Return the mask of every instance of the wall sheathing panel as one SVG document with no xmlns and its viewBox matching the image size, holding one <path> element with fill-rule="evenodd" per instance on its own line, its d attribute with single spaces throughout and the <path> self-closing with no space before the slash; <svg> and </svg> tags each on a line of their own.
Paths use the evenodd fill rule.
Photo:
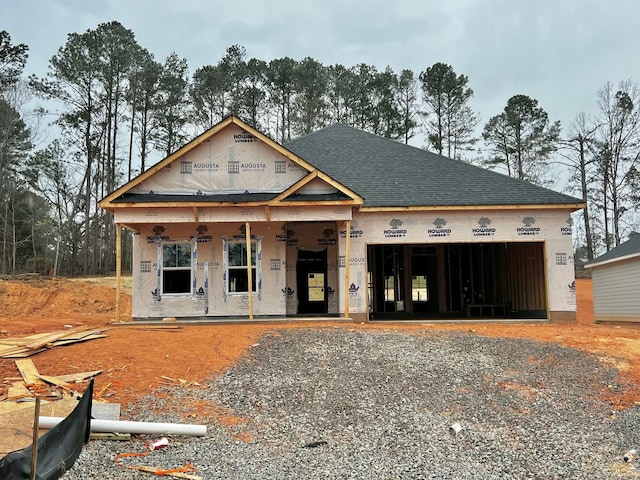
<svg viewBox="0 0 640 480">
<path fill-rule="evenodd" d="M 223 238 L 229 241 L 241 241 L 247 239 L 244 233 L 245 223 L 210 224 L 199 223 L 195 224 L 169 224 L 141 226 L 138 234 L 134 235 L 133 298 L 132 314 L 134 318 L 228 316 L 245 316 L 249 314 L 248 294 L 225 294 L 223 278 L 224 265 L 223 256 Z M 261 240 L 262 251 L 261 270 L 262 275 L 260 292 L 253 294 L 254 316 L 283 316 L 286 310 L 286 238 L 282 222 L 256 223 L 251 226 L 251 238 Z M 158 295 L 158 241 L 188 241 L 197 244 L 196 288 L 191 295 Z"/>
<path fill-rule="evenodd" d="M 307 174 L 304 169 L 238 126 L 232 125 L 213 137 L 205 141 L 168 165 L 157 173 L 131 189 L 131 193 L 147 194 L 151 192 L 163 194 L 231 193 L 254 192 L 281 192 Z"/>
<path fill-rule="evenodd" d="M 276 206 L 270 207 L 270 221 L 298 222 L 325 221 L 344 221 L 352 218 L 351 206 L 298 206 L 294 205 L 280 207 Z"/>
<path fill-rule="evenodd" d="M 505 256 L 507 283 L 502 285 L 502 289 L 509 289 L 508 283 L 517 282 L 520 286 L 531 284 L 525 288 L 507 290 L 516 303 L 532 310 L 575 311 L 575 286 L 570 211 L 524 210 L 425 212 L 426 211 L 384 213 L 380 212 L 372 213 L 360 212 L 354 215 L 351 225 L 351 283 L 355 284 L 352 290 L 366 285 L 366 263 L 364 256 L 367 244 L 428 244 L 473 243 L 522 243 L 522 248 L 515 248 L 514 257 Z M 362 300 L 350 308 L 351 313 L 366 313 L 366 302 Z M 339 257 L 345 255 L 341 246 Z M 341 240 L 347 233 L 340 231 Z"/>
<path fill-rule="evenodd" d="M 346 251 L 345 217 L 350 218 L 350 209 L 342 207 L 321 208 L 300 206 L 295 209 L 300 215 L 283 214 L 287 221 L 281 219 L 251 223 L 251 235 L 262 239 L 262 288 L 259 295 L 254 294 L 254 316 L 281 316 L 297 314 L 296 272 L 297 250 L 302 249 L 327 249 L 328 313 L 342 314 L 348 292 L 350 314 L 366 314 L 368 310 L 367 259 L 367 244 L 402 244 L 517 243 L 523 245 L 503 259 L 507 277 L 498 288 L 527 284 L 527 288 L 513 288 L 509 295 L 515 304 L 561 312 L 575 312 L 575 284 L 569 211 L 551 211 L 519 210 L 476 213 L 472 211 L 445 212 L 355 213 L 351 222 L 349 256 Z M 137 318 L 175 316 L 188 317 L 249 315 L 247 294 L 224 295 L 223 282 L 222 238 L 242 239 L 245 219 L 241 209 L 201 209 L 198 223 L 175 223 L 164 217 L 170 213 L 157 212 L 145 222 L 135 224 L 140 231 L 134 238 L 134 293 L 133 316 Z M 164 230 L 159 234 L 163 239 L 193 241 L 199 225 L 207 227 L 198 242 L 197 289 L 204 285 L 206 264 L 208 275 L 207 296 L 198 295 L 158 298 L 152 294 L 157 288 L 157 236 L 153 228 L 160 225 Z M 348 260 L 350 268 L 349 282 L 345 281 L 345 267 Z M 253 209 L 252 216 L 259 218 L 263 209 Z M 208 220 L 224 218 L 230 223 L 221 223 Z M 189 214 L 180 210 L 178 218 L 185 218 Z M 130 215 L 124 211 L 119 218 Z"/>
<path fill-rule="evenodd" d="M 117 209 L 114 215 L 116 223 L 132 224 L 153 222 L 158 223 L 185 223 L 197 221 L 201 223 L 258 222 L 267 222 L 266 208 L 262 207 L 196 207 L 196 211 L 192 208 L 156 208 L 134 209 Z M 351 219 L 351 207 L 345 206 L 295 206 L 279 207 L 270 207 L 269 222 L 329 221 Z"/>
</svg>

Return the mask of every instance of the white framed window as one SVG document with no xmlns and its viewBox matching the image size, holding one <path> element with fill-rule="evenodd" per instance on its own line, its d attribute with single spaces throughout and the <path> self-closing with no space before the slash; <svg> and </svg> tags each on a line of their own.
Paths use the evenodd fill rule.
<svg viewBox="0 0 640 480">
<path fill-rule="evenodd" d="M 162 270 L 161 274 L 162 290 L 162 295 L 173 294 L 192 294 L 192 247 L 191 242 L 164 242 L 162 245 Z"/>
<path fill-rule="evenodd" d="M 226 241 L 224 245 L 225 251 L 225 289 L 228 294 L 248 293 L 248 276 L 247 253 L 247 243 L 245 239 L 236 241 Z M 252 239 L 250 242 L 251 248 L 251 262 L 252 292 L 259 293 L 261 285 L 260 273 L 261 275 L 260 262 L 261 258 L 260 241 Z"/>
</svg>

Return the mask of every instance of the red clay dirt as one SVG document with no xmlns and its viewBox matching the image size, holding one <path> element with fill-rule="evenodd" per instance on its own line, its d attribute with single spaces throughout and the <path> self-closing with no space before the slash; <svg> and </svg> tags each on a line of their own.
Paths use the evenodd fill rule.
<svg viewBox="0 0 640 480">
<path fill-rule="evenodd" d="M 65 329 L 65 325 L 105 327 L 107 337 L 50 349 L 30 357 L 40 374 L 52 376 L 96 370 L 104 370 L 95 379 L 95 395 L 107 401 L 121 403 L 123 411 L 139 397 L 170 381 L 163 377 L 173 379 L 179 384 L 201 383 L 232 366 L 265 332 L 288 328 L 332 328 L 397 330 L 417 334 L 440 329 L 470 331 L 480 335 L 499 337 L 523 338 L 556 343 L 593 353 L 604 363 L 618 369 L 621 375 L 619 384 L 595 394 L 610 402 L 613 409 L 624 409 L 640 402 L 640 328 L 636 325 L 594 324 L 591 280 L 577 280 L 577 322 L 560 324 L 534 323 L 391 324 L 317 323 L 257 323 L 198 325 L 181 325 L 177 328 L 154 329 L 133 323 L 126 326 L 115 326 L 115 279 L 87 280 L 37 278 L 0 280 L 0 339 Z M 237 419 L 215 406 L 196 403 L 180 406 L 185 417 L 216 416 L 221 422 L 234 423 Z M 0 379 L 21 376 L 12 359 L 0 359 Z M 131 300 L 129 294 L 121 293 L 122 320 L 131 320 Z M 7 392 L 10 381 L 5 380 L 0 387 L 0 395 Z M 178 324 L 162 324 L 168 328 Z M 86 387 L 79 385 L 77 390 L 82 391 Z"/>
</svg>

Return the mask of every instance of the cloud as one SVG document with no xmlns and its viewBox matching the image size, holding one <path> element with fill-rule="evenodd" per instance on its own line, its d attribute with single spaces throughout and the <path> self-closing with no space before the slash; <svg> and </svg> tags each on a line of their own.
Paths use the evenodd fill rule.
<svg viewBox="0 0 640 480">
<path fill-rule="evenodd" d="M 450 64 L 458 74 L 466 74 L 475 93 L 472 105 L 484 121 L 501 112 L 510 96 L 524 94 L 536 98 L 553 120 L 561 120 L 565 126 L 581 111 L 595 112 L 597 92 L 608 80 L 615 84 L 626 79 L 640 80 L 640 65 L 636 60 L 639 47 L 640 16 L 635 0 L 619 0 L 613 4 L 591 0 L 539 0 L 535 2 L 517 2 L 505 0 L 426 2 L 422 0 L 383 1 L 327 0 L 320 2 L 297 0 L 228 2 L 157 0 L 103 0 L 97 3 L 78 0 L 24 0 L 0 2 L 0 17 L 15 42 L 27 43 L 31 48 L 27 72 L 43 75 L 49 59 L 66 41 L 66 34 L 96 28 L 100 23 L 116 20 L 134 32 L 139 43 L 162 61 L 171 51 L 188 60 L 191 73 L 203 65 L 217 63 L 230 45 L 241 44 L 247 49 L 248 56 L 267 61 L 288 56 L 297 60 L 311 57 L 326 65 L 341 64 L 348 67 L 364 63 L 382 70 L 389 65 L 397 72 L 410 68 L 416 75 L 438 61 Z"/>
</svg>

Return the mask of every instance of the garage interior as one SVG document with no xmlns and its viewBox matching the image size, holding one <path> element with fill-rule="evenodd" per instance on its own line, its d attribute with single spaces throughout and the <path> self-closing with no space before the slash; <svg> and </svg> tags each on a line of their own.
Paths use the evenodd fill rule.
<svg viewBox="0 0 640 480">
<path fill-rule="evenodd" d="M 367 245 L 369 292 L 369 320 L 408 320 L 429 318 L 456 319 L 547 319 L 544 242 L 501 242 L 496 243 L 421 244 L 398 245 Z"/>
</svg>

